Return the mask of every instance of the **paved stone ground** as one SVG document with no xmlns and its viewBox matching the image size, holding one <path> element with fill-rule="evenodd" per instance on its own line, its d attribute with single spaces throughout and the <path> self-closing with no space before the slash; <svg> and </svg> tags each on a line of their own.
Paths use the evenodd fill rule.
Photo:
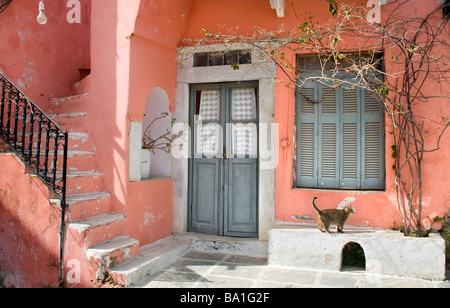
<svg viewBox="0 0 450 308">
<path fill-rule="evenodd" d="M 193 250 L 170 266 L 155 274 L 144 278 L 138 283 L 130 287 L 139 288 L 450 288 L 450 281 L 429 281 L 420 279 L 373 275 L 368 275 L 362 270 L 348 268 L 341 272 L 312 271 L 272 267 L 267 265 L 267 259 L 222 253 Z"/>
</svg>

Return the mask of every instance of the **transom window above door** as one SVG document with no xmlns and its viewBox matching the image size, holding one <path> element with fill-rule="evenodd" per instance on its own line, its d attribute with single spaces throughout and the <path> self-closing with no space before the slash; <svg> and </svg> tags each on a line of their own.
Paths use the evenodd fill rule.
<svg viewBox="0 0 450 308">
<path fill-rule="evenodd" d="M 196 53 L 194 56 L 194 67 L 215 66 L 231 65 L 246 64 L 252 64 L 251 52 L 248 50 L 236 50 L 234 51 L 207 52 L 205 53 Z"/>
</svg>

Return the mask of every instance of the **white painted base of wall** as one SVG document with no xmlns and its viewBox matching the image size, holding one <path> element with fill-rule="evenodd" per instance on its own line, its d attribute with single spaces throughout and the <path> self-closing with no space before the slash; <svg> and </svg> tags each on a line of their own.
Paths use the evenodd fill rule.
<svg viewBox="0 0 450 308">
<path fill-rule="evenodd" d="M 151 162 L 151 158 L 152 154 L 151 150 L 145 149 L 141 149 L 141 179 L 146 179 L 150 178 Z"/>
<path fill-rule="evenodd" d="M 273 228 L 269 231 L 269 253 L 268 264 L 272 266 L 289 267 L 303 269 L 333 271 L 340 271 L 342 266 L 342 252 L 345 245 L 350 242 L 356 242 L 363 248 L 366 259 L 366 273 L 377 275 L 387 275 L 409 277 L 436 280 L 445 280 L 446 275 L 445 242 L 439 234 L 432 234 L 427 238 L 419 238 L 405 237 L 402 233 L 389 230 L 344 230 L 345 233 L 322 233 L 317 228 L 302 226 L 288 226 L 284 225 Z"/>
</svg>

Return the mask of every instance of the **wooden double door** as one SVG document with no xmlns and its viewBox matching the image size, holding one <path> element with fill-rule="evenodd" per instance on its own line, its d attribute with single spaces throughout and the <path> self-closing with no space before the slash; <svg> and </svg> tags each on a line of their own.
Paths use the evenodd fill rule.
<svg viewBox="0 0 450 308">
<path fill-rule="evenodd" d="M 241 82 L 237 83 L 203 84 L 191 86 L 190 101 L 191 155 L 189 162 L 189 231 L 226 236 L 245 237 L 258 237 L 258 102 L 258 82 Z"/>
</svg>

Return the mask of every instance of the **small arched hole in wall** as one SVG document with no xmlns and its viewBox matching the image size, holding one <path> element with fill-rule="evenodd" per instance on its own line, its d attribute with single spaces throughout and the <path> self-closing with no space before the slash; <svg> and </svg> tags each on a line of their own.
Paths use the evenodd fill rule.
<svg viewBox="0 0 450 308">
<path fill-rule="evenodd" d="M 341 271 L 365 271 L 366 267 L 366 260 L 364 250 L 361 245 L 355 242 L 349 242 L 344 246 L 342 250 L 341 267 Z"/>
</svg>

